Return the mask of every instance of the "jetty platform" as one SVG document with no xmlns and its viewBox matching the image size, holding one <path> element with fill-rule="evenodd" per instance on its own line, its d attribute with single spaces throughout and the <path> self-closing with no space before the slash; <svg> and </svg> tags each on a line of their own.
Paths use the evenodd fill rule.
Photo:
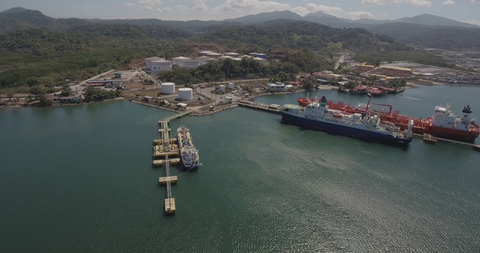
<svg viewBox="0 0 480 253">
<path fill-rule="evenodd" d="M 171 130 L 169 127 L 169 122 L 174 119 L 179 118 L 192 113 L 192 111 L 186 111 L 179 114 L 175 114 L 163 119 L 158 122 L 159 126 L 158 132 L 160 139 L 153 139 L 153 159 L 160 158 L 164 158 L 162 159 L 153 160 L 152 165 L 153 167 L 162 166 L 162 164 L 165 168 L 166 176 L 159 178 L 159 184 L 165 184 L 167 189 L 167 197 L 165 200 L 165 214 L 174 214 L 176 211 L 176 207 L 175 200 L 172 195 L 171 184 L 178 182 L 178 176 L 170 176 L 170 164 L 176 164 L 180 163 L 180 158 L 170 158 L 168 157 L 179 156 L 179 153 L 177 141 L 175 138 L 170 138 L 171 134 Z"/>
</svg>

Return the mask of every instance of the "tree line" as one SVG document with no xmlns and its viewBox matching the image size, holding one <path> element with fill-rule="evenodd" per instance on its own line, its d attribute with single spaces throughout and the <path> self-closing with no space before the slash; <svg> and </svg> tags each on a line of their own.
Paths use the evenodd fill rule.
<svg viewBox="0 0 480 253">
<path fill-rule="evenodd" d="M 331 63 L 325 59 L 330 58 L 336 50 L 350 50 L 359 54 L 360 60 L 371 56 L 374 61 L 399 59 L 406 60 L 422 60 L 413 50 L 397 43 L 388 37 L 373 34 L 361 28 L 336 29 L 319 24 L 305 21 L 297 22 L 275 22 L 258 25 L 219 27 L 209 32 L 195 34 L 171 28 L 159 26 L 140 26 L 125 24 L 92 24 L 81 26 L 61 32 L 38 29 L 23 30 L 0 35 L 0 88 L 26 86 L 31 87 L 41 84 L 47 86 L 60 86 L 66 83 L 85 79 L 111 69 L 120 69 L 126 67 L 132 60 L 155 55 L 169 59 L 176 56 L 193 54 L 193 44 L 204 43 L 214 44 L 228 51 L 235 51 L 240 53 L 257 52 L 267 53 L 268 57 L 278 61 L 266 67 L 258 66 L 250 62 L 209 64 L 194 70 L 175 69 L 169 74 L 164 72 L 165 80 L 174 79 L 187 83 L 199 81 L 220 80 L 232 78 L 272 77 L 282 72 L 287 74 L 296 71 L 311 72 L 330 68 Z M 435 65 L 445 64 L 441 60 L 432 58 L 431 53 L 423 53 L 424 59 L 434 59 L 429 62 Z M 280 56 L 276 55 L 276 51 L 285 51 Z"/>
</svg>

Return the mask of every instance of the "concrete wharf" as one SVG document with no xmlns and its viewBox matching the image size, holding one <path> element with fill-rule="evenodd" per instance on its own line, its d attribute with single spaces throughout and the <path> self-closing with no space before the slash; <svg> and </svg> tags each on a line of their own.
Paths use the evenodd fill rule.
<svg viewBox="0 0 480 253">
<path fill-rule="evenodd" d="M 167 189 L 167 197 L 165 200 L 165 214 L 174 214 L 176 211 L 176 207 L 175 200 L 172 195 L 171 184 L 178 182 L 178 176 L 170 176 L 170 164 L 176 164 L 180 163 L 180 158 L 169 159 L 169 156 L 178 156 L 179 154 L 177 142 L 176 138 L 170 138 L 171 130 L 168 125 L 171 120 L 182 117 L 193 112 L 191 111 L 186 111 L 179 114 L 175 114 L 163 119 L 158 122 L 160 127 L 159 132 L 160 138 L 153 141 L 154 149 L 153 158 L 163 157 L 164 159 L 155 160 L 152 162 L 152 166 L 158 166 L 165 165 L 166 176 L 159 178 L 159 184 L 165 184 Z"/>
<path fill-rule="evenodd" d="M 265 111 L 273 113 L 279 113 L 279 108 L 278 110 L 277 106 L 266 104 L 250 101 L 241 100 L 236 103 L 240 106 Z"/>
<path fill-rule="evenodd" d="M 480 145 L 477 145 L 473 143 L 464 142 L 460 141 L 442 138 L 436 137 L 432 135 L 428 134 L 420 134 L 412 133 L 413 136 L 422 137 L 424 142 L 427 143 L 434 144 L 438 142 L 438 141 L 451 143 L 463 145 L 467 146 L 471 146 L 474 150 L 480 151 Z"/>
</svg>

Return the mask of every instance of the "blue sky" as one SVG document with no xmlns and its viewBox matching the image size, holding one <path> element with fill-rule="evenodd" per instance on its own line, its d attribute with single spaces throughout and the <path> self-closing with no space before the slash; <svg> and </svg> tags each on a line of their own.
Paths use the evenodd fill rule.
<svg viewBox="0 0 480 253">
<path fill-rule="evenodd" d="M 414 16 L 426 13 L 441 16 L 459 21 L 480 25 L 480 0 L 326 0 L 322 1 L 306 0 L 273 0 L 269 1 L 257 0 L 80 0 L 0 0 L 0 12 L 18 6 L 29 9 L 38 10 L 51 17 L 60 18 L 74 17 L 79 18 L 127 19 L 154 18 L 165 20 L 219 20 L 264 12 L 269 12 L 277 10 L 290 10 L 298 14 L 303 15 L 320 10 L 328 14 L 343 18 L 357 19 L 361 18 L 384 19 L 395 19 Z"/>
</svg>

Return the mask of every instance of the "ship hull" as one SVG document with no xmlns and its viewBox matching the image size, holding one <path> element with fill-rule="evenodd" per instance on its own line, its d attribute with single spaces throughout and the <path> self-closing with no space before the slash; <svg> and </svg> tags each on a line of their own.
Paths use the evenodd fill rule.
<svg viewBox="0 0 480 253">
<path fill-rule="evenodd" d="M 455 129 L 451 129 L 438 127 L 434 127 L 429 121 L 411 117 L 401 115 L 393 117 L 388 115 L 380 115 L 381 121 L 388 121 L 393 123 L 397 126 L 402 130 L 408 129 L 408 121 L 413 118 L 414 124 L 412 130 L 413 133 L 418 134 L 430 134 L 436 137 L 441 138 L 460 141 L 470 143 L 474 143 L 476 138 L 479 136 L 479 131 L 474 129 L 473 127 L 468 131 L 459 130 Z M 313 99 L 297 98 L 298 104 L 303 107 L 305 107 L 309 104 L 314 101 Z M 350 109 L 343 110 L 348 113 L 364 113 L 360 110 L 354 110 Z M 332 106 L 333 109 L 341 110 L 343 108 L 336 108 Z"/>
<path fill-rule="evenodd" d="M 392 135 L 388 134 L 384 134 L 373 131 L 333 123 L 322 121 L 313 120 L 301 117 L 291 115 L 287 113 L 281 111 L 280 113 L 282 116 L 282 121 L 292 124 L 312 129 L 320 130 L 326 132 L 344 135 L 359 139 L 383 143 L 405 145 L 411 142 L 412 138 L 396 138 Z"/>
<path fill-rule="evenodd" d="M 436 127 L 432 126 L 430 129 L 429 133 L 439 138 L 442 138 L 456 140 L 470 143 L 474 143 L 476 138 L 478 137 L 478 130 L 477 132 L 471 131 L 466 131 Z"/>
<path fill-rule="evenodd" d="M 181 162 L 185 170 L 195 170 L 199 168 L 199 161 L 198 150 L 195 149 L 190 133 L 188 128 L 181 126 L 177 131 L 177 141 L 179 146 L 179 150 Z"/>
</svg>

